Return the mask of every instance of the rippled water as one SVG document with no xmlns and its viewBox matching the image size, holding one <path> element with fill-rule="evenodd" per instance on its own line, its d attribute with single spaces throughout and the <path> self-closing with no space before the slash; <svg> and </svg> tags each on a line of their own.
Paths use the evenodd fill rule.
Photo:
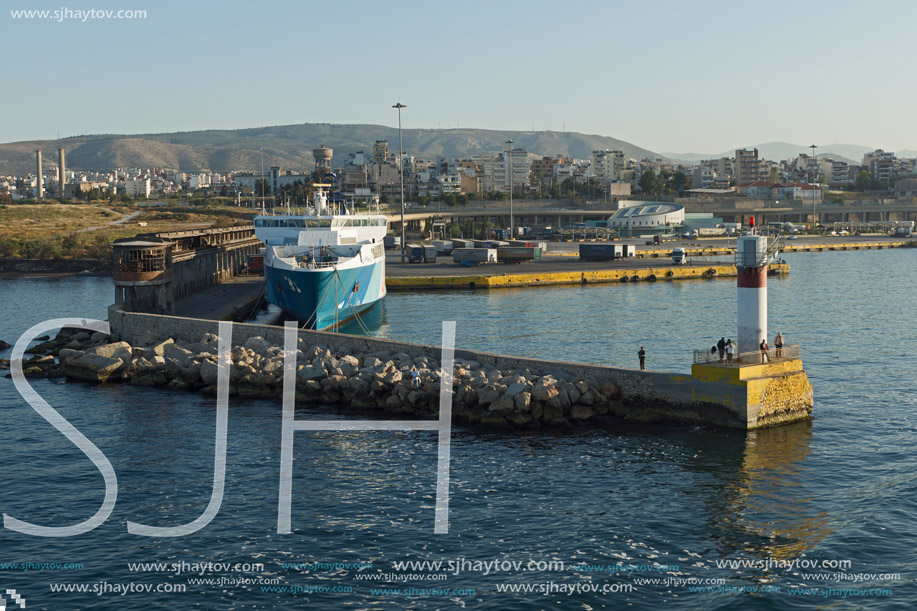
<svg viewBox="0 0 917 611">
<path fill-rule="evenodd" d="M 563 433 L 493 434 L 454 429 L 449 535 L 433 535 L 436 439 L 430 432 L 296 433 L 292 535 L 276 535 L 280 432 L 280 405 L 259 401 L 231 401 L 226 495 L 220 513 L 212 524 L 188 538 L 154 539 L 127 535 L 125 521 L 172 526 L 195 519 L 208 503 L 212 475 L 214 400 L 152 389 L 37 381 L 34 388 L 103 450 L 118 474 L 119 496 L 112 517 L 92 533 L 67 539 L 39 539 L 0 529 L 0 587 L 17 589 L 34 609 L 147 609 L 152 607 L 212 609 L 339 608 L 599 609 L 676 607 L 688 609 L 913 608 L 916 604 L 914 538 L 917 533 L 917 426 L 914 384 L 917 331 L 912 308 L 917 250 L 790 254 L 791 276 L 770 282 L 770 329 L 803 346 L 803 358 L 816 395 L 814 422 L 748 433 L 688 427 L 664 429 L 621 427 Z M 457 345 L 490 351 L 633 367 L 640 344 L 648 347 L 650 368 L 689 371 L 692 349 L 706 347 L 735 330 L 734 286 L 728 279 L 684 282 L 482 292 L 392 293 L 369 320 L 381 336 L 437 343 L 441 320 L 458 320 Z M 22 401 L 9 380 L 0 379 L 0 433 L 5 457 L 0 509 L 4 514 L 46 525 L 74 524 L 95 512 L 103 496 L 102 477 L 87 459 Z M 112 292 L 107 279 L 0 279 L 0 338 L 11 343 L 31 324 L 57 316 L 103 317 Z M 128 562 L 263 562 L 263 574 L 210 571 L 204 578 L 279 578 L 282 586 L 351 588 L 350 592 L 299 594 L 262 591 L 262 585 L 192 585 L 186 573 L 131 572 Z M 443 581 L 365 581 L 357 575 L 409 576 L 415 570 L 396 570 L 392 563 L 404 560 L 452 561 L 465 569 Z M 53 593 L 49 584 L 73 584 L 187 585 L 185 593 Z M 563 561 L 564 569 L 482 571 L 473 561 Z M 472 588 L 475 593 L 405 597 L 373 593 L 372 588 Z M 835 581 L 836 569 L 786 567 L 793 560 L 848 563 L 846 577 L 867 574 L 863 582 Z M 281 562 L 372 563 L 372 569 L 290 570 Z M 6 562 L 84 563 L 79 570 L 16 571 L 2 566 Z M 687 586 L 662 583 L 667 578 L 721 580 L 724 592 L 691 592 Z M 636 586 L 632 592 L 566 594 L 561 588 Z M 630 576 L 596 569 L 617 563 L 638 565 Z M 718 561 L 758 561 L 759 568 L 718 568 Z M 329 416 L 319 408 L 301 408 L 297 418 Z M 533 593 L 498 592 L 508 584 L 532 586 Z M 761 587 L 783 589 L 781 593 L 736 592 Z M 669 568 L 639 571 L 655 563 Z"/>
</svg>

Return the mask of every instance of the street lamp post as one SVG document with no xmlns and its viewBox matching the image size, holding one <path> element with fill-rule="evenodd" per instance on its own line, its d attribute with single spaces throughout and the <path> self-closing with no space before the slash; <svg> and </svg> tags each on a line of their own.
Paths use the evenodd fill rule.
<svg viewBox="0 0 917 611">
<path fill-rule="evenodd" d="M 513 169 L 512 146 L 514 142 L 511 138 L 505 142 L 508 146 L 509 165 L 510 191 L 510 239 L 514 239 L 514 228 L 513 205 L 513 181 L 514 183 Z"/>
<path fill-rule="evenodd" d="M 817 223 L 816 218 L 816 199 L 815 195 L 814 184 L 813 185 L 812 193 L 813 205 L 813 235 L 815 232 Z M 812 149 L 812 162 L 814 165 L 814 173 L 813 184 L 817 177 L 817 169 L 816 158 L 815 153 L 816 145 L 813 144 L 808 147 Z"/>
<path fill-rule="evenodd" d="M 392 106 L 398 110 L 399 142 L 399 157 L 400 179 L 401 207 L 401 262 L 405 263 L 405 222 L 404 215 L 405 207 L 404 196 L 403 145 L 401 121 L 401 109 L 407 107 L 399 102 Z"/>
</svg>

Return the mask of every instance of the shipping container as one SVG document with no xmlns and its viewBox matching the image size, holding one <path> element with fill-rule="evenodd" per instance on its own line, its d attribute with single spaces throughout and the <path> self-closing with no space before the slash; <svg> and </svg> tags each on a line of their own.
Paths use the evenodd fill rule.
<svg viewBox="0 0 917 611">
<path fill-rule="evenodd" d="M 453 242 L 450 240 L 435 240 L 431 243 L 436 247 L 437 254 L 442 255 L 450 255 L 453 249 Z"/>
<path fill-rule="evenodd" d="M 391 249 L 400 248 L 400 236 L 386 235 L 383 239 L 384 249 Z"/>
<path fill-rule="evenodd" d="M 511 262 L 515 263 L 540 259 L 542 258 L 542 252 L 540 248 L 534 247 L 514 247 L 502 247 L 497 249 L 497 260 L 500 262 Z"/>
<path fill-rule="evenodd" d="M 474 248 L 474 240 L 460 239 L 456 238 L 452 240 L 452 246 L 453 250 L 461 248 Z"/>
<path fill-rule="evenodd" d="M 579 245 L 579 257 L 584 260 L 605 261 L 623 257 L 624 255 L 624 245 L 620 244 L 612 244 L 600 243 L 586 244 L 584 243 Z"/>
<path fill-rule="evenodd" d="M 459 249 L 453 249 L 452 257 L 455 262 L 464 265 L 476 265 L 482 263 L 497 262 L 497 253 L 496 249 L 477 248 L 461 248 Z"/>
<path fill-rule="evenodd" d="M 406 247 L 406 251 L 407 261 L 410 263 L 422 263 L 424 260 L 424 246 L 417 244 L 408 244 Z"/>
<path fill-rule="evenodd" d="M 424 262 L 429 263 L 435 263 L 437 255 L 437 247 L 433 245 L 423 245 L 423 252 Z"/>
</svg>

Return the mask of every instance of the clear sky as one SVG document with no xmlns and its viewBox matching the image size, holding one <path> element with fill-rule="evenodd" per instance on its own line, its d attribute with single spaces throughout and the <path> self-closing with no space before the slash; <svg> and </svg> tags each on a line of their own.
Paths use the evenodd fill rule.
<svg viewBox="0 0 917 611">
<path fill-rule="evenodd" d="M 894 150 L 917 149 L 916 2 L 829 1 L 749 2 L 470 0 L 277 2 L 110 0 L 2 0 L 0 54 L 3 58 L 4 85 L 0 90 L 0 143 L 93 133 L 139 133 L 323 122 L 398 125 L 394 102 L 404 102 L 403 125 L 410 128 L 465 127 L 516 130 L 565 130 L 616 137 L 656 151 L 716 153 L 735 147 L 773 141 L 816 144 L 851 143 Z M 146 19 L 14 19 L 11 10 L 40 9 L 145 9 Z"/>
</svg>

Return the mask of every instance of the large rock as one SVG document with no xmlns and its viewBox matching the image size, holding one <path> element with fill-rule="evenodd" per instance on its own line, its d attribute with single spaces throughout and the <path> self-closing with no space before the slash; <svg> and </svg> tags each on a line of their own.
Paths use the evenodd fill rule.
<svg viewBox="0 0 917 611">
<path fill-rule="evenodd" d="M 505 417 L 510 415 L 514 410 L 514 401 L 513 397 L 503 395 L 496 400 L 493 404 L 491 404 L 488 410 L 488 416 L 492 416 Z"/>
<path fill-rule="evenodd" d="M 145 355 L 146 358 L 152 360 L 151 357 L 156 356 L 164 356 L 164 351 L 166 346 L 169 345 L 174 344 L 174 341 L 171 337 L 165 340 L 150 347 Z"/>
<path fill-rule="evenodd" d="M 301 367 L 297 373 L 297 379 L 304 381 L 314 380 L 319 381 L 326 377 L 327 373 L 324 367 L 313 365 L 309 365 Z"/>
<path fill-rule="evenodd" d="M 489 405 L 497 401 L 500 397 L 500 392 L 493 384 L 489 384 L 477 390 L 477 398 L 479 403 L 483 406 Z"/>
<path fill-rule="evenodd" d="M 520 392 L 513 397 L 516 411 L 521 412 L 527 412 L 530 410 L 531 402 L 531 396 L 529 392 Z"/>
<path fill-rule="evenodd" d="M 5 350 L 11 347 L 11 344 L 8 343 L 4 341 L 0 340 L 0 350 Z"/>
<path fill-rule="evenodd" d="M 77 358 L 71 359 L 63 364 L 64 374 L 68 377 L 87 381 L 104 383 L 111 379 L 119 378 L 121 373 L 125 368 L 125 363 L 120 359 L 107 357 L 95 354 L 87 353 Z"/>
<path fill-rule="evenodd" d="M 524 380 L 510 384 L 505 392 L 505 394 L 509 396 L 514 397 L 520 393 L 526 391 L 531 390 L 531 388 Z"/>
<path fill-rule="evenodd" d="M 142 357 L 136 357 L 131 360 L 123 374 L 124 378 L 132 378 L 136 376 L 151 375 L 157 368 L 152 362 Z"/>
<path fill-rule="evenodd" d="M 169 360 L 174 361 L 175 365 L 180 369 L 187 367 L 194 354 L 190 351 L 173 343 L 171 344 L 166 344 L 163 348 L 163 355 L 166 359 L 168 364 Z"/>
<path fill-rule="evenodd" d="M 247 339 L 243 344 L 246 349 L 252 350 L 262 355 L 267 354 L 268 350 L 273 346 L 262 337 L 256 336 Z"/>
<path fill-rule="evenodd" d="M 342 358 L 338 363 L 337 371 L 339 371 L 341 375 L 347 376 L 348 377 L 356 375 L 359 370 L 358 367 L 353 364 L 352 365 L 352 361 L 346 361 Z"/>
<path fill-rule="evenodd" d="M 133 357 L 133 352 L 130 344 L 122 341 L 90 348 L 86 350 L 86 354 L 94 354 L 109 358 L 116 358 L 122 360 L 126 364 L 130 363 Z"/>
<path fill-rule="evenodd" d="M 403 373 L 399 370 L 393 370 L 386 375 L 382 378 L 382 382 L 389 385 L 393 385 L 399 383 L 403 378 Z"/>
<path fill-rule="evenodd" d="M 66 348 L 60 350 L 58 356 L 59 362 L 63 365 L 72 360 L 81 357 L 86 353 L 82 351 Z"/>
<path fill-rule="evenodd" d="M 200 367 L 200 374 L 201 380 L 206 386 L 217 385 L 219 367 L 215 362 L 208 360 L 202 360 Z"/>
<path fill-rule="evenodd" d="M 544 403 L 558 396 L 559 392 L 555 386 L 554 381 L 549 378 L 543 378 L 533 387 L 532 394 L 532 398 L 542 403 Z"/>
<path fill-rule="evenodd" d="M 594 416 L 594 413 L 591 407 L 577 404 L 578 405 L 573 405 L 570 411 L 570 415 L 573 419 L 582 421 L 587 420 Z"/>
<path fill-rule="evenodd" d="M 359 358 L 351 355 L 343 355 L 339 360 L 356 369 L 360 369 L 360 363 Z"/>
</svg>

